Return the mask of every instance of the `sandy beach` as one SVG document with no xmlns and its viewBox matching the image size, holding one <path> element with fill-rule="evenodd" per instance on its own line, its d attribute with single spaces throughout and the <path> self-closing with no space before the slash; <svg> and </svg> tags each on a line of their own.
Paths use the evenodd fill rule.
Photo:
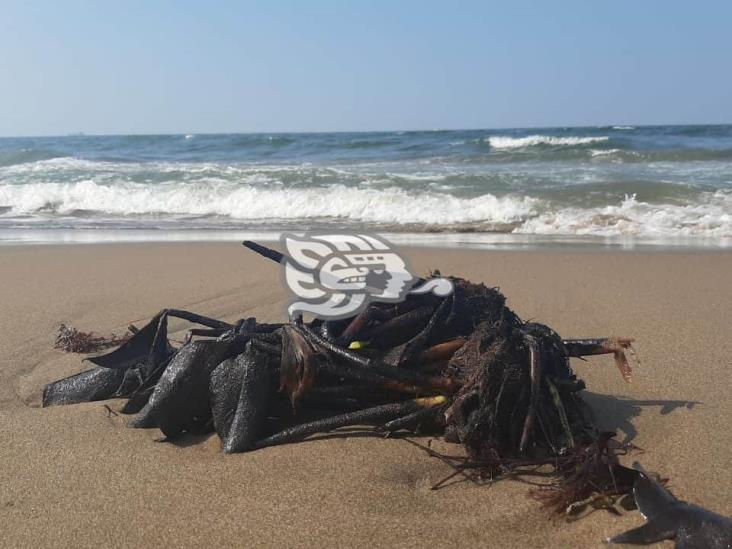
<svg viewBox="0 0 732 549">
<path fill-rule="evenodd" d="M 283 319 L 285 294 L 276 267 L 233 243 L 0 247 L 0 538 L 4 547 L 248 547 L 252 546 L 325 547 L 601 547 L 604 538 L 642 523 L 635 511 L 619 517 L 601 510 L 573 523 L 551 519 L 522 483 L 507 481 L 489 487 L 460 482 L 434 492 L 429 487 L 449 472 L 445 465 L 404 441 L 367 436 L 334 436 L 225 457 L 216 436 L 188 437 L 175 444 L 158 442 L 160 431 L 127 429 L 124 416 L 110 415 L 104 405 L 119 407 L 120 401 L 40 409 L 40 392 L 46 383 L 88 368 L 78 356 L 53 350 L 53 338 L 60 322 L 101 333 L 123 333 L 130 323 L 141 323 L 163 307 L 183 308 L 228 320 L 251 316 L 272 321 Z M 632 384 L 625 384 L 609 356 L 572 364 L 588 386 L 586 398 L 597 412 L 599 423 L 645 450 L 628 459 L 670 478 L 669 486 L 679 497 L 732 516 L 732 469 L 729 385 L 732 362 L 732 254 L 684 251 L 656 252 L 547 251 L 497 252 L 415 249 L 406 253 L 419 274 L 433 268 L 500 287 L 519 316 L 549 324 L 565 337 L 635 336 L 641 361 Z M 176 321 L 171 327 L 180 337 L 188 325 Z"/>
</svg>

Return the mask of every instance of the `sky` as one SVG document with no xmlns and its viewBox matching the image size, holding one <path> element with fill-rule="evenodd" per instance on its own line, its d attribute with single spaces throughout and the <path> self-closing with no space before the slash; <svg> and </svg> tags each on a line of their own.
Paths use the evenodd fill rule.
<svg viewBox="0 0 732 549">
<path fill-rule="evenodd" d="M 65 1 L 2 0 L 0 14 L 0 136 L 57 135 L 79 132 L 91 134 L 391 130 L 571 126 L 575 125 L 732 123 L 732 1 L 645 0 L 508 2 L 407 0 L 209 1 Z"/>
</svg>

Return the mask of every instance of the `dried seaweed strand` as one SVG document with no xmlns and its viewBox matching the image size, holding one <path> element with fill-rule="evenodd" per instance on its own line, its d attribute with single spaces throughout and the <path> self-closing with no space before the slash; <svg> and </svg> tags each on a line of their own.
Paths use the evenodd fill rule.
<svg viewBox="0 0 732 549">
<path fill-rule="evenodd" d="M 73 327 L 61 324 L 55 337 L 54 348 L 71 353 L 79 353 L 83 354 L 90 353 L 121 345 L 127 341 L 132 335 L 131 333 L 120 336 L 113 333 L 108 336 L 102 336 L 93 332 L 83 332 Z"/>
</svg>

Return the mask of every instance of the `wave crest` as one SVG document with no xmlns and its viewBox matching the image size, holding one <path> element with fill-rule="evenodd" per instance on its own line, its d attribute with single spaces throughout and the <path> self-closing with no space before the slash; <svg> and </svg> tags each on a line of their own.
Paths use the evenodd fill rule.
<svg viewBox="0 0 732 549">
<path fill-rule="evenodd" d="M 660 238 L 696 237 L 713 238 L 725 238 L 732 237 L 732 192 L 717 191 L 705 193 L 698 202 L 685 204 L 653 204 L 637 200 L 636 195 L 627 196 L 620 204 L 594 208 L 563 208 L 556 211 L 549 211 L 527 220 L 513 232 L 524 234 L 594 236 L 612 237 L 621 236 L 634 236 Z"/>
<path fill-rule="evenodd" d="M 536 135 L 522 137 L 494 136 L 488 138 L 488 142 L 492 149 L 513 149 L 540 146 L 579 146 L 608 141 L 609 137 L 605 136 L 593 137 L 584 137 L 570 136 L 562 137 L 558 136 Z"/>
<path fill-rule="evenodd" d="M 91 219 L 127 219 L 130 223 L 146 225 L 140 216 L 151 216 L 183 228 L 197 226 L 198 221 L 214 226 L 258 224 L 313 225 L 342 222 L 403 230 L 431 231 L 510 232 L 521 234 L 594 236 L 631 236 L 661 238 L 691 237 L 732 238 L 732 191 L 702 192 L 689 201 L 673 203 L 653 203 L 641 201 L 633 193 L 618 203 L 594 207 L 567 206 L 558 201 L 542 200 L 526 196 L 485 194 L 473 197 L 459 197 L 435 191 L 414 192 L 398 188 L 351 187 L 342 185 L 313 188 L 266 187 L 225 183 L 213 181 L 205 183 L 148 185 L 132 183 L 100 184 L 88 180 L 74 183 L 44 183 L 20 185 L 0 185 L 0 219 L 7 223 L 13 220 L 54 219 L 72 224 Z"/>
<path fill-rule="evenodd" d="M 179 216 L 221 216 L 243 221 L 280 219 L 285 220 L 336 218 L 362 222 L 400 224 L 447 225 L 470 222 L 506 224 L 519 222 L 534 214 L 537 200 L 527 197 L 484 195 L 472 198 L 461 198 L 437 192 L 415 193 L 393 187 L 384 189 L 350 187 L 335 185 L 324 188 L 266 188 L 249 185 L 244 186 L 218 182 L 196 183 L 186 185 L 172 184 L 147 185 L 131 183 L 103 185 L 88 180 L 74 183 L 44 183 L 20 185 L 0 185 L 0 206 L 10 207 L 10 214 L 30 214 L 49 211 L 66 216 L 78 211 L 91 211 L 120 216 L 131 215 L 164 214 Z"/>
</svg>

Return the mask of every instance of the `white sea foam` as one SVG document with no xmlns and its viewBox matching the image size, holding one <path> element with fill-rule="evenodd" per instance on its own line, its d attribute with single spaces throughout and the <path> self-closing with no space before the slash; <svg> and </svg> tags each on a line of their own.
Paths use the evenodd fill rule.
<svg viewBox="0 0 732 549">
<path fill-rule="evenodd" d="M 51 183 L 16 185 L 0 185 L 0 206 L 9 207 L 11 215 L 30 214 L 44 211 L 65 215 L 81 210 L 113 215 L 163 214 L 193 216 L 225 216 L 237 220 L 340 218 L 352 221 L 398 224 L 416 223 L 430 225 L 444 225 L 475 222 L 503 224 L 519 222 L 535 213 L 535 198 L 507 196 L 499 198 L 491 194 L 470 198 L 461 198 L 437 192 L 412 193 L 393 187 L 384 189 L 349 187 L 338 185 L 322 188 L 299 188 L 265 187 L 216 181 L 183 184 L 163 183 L 155 185 L 120 183 L 104 185 L 87 180 L 74 183 Z"/>
<path fill-rule="evenodd" d="M 91 179 L 98 183 L 106 183 L 115 184 L 139 177 L 176 180 L 209 180 L 224 179 L 245 183 L 260 183 L 275 182 L 284 175 L 307 178 L 330 177 L 341 175 L 345 177 L 357 175 L 355 171 L 341 170 L 334 167 L 312 165 L 307 163 L 295 164 L 225 163 L 207 162 L 170 162 L 160 161 L 140 163 L 90 160 L 70 157 L 63 157 L 29 163 L 0 167 L 0 182 L 9 182 L 26 184 L 35 182 L 48 183 L 71 179 L 79 181 L 83 179 Z"/>
<path fill-rule="evenodd" d="M 609 156 L 621 152 L 621 150 L 619 149 L 591 149 L 590 153 L 592 157 L 605 156 Z"/>
<path fill-rule="evenodd" d="M 594 208 L 564 208 L 554 211 L 547 211 L 538 216 L 528 219 L 513 232 L 527 234 L 548 234 L 614 236 L 636 236 L 662 238 L 695 237 L 716 238 L 732 238 L 732 192 L 717 191 L 704 194 L 698 202 L 691 204 L 654 204 L 638 201 L 635 195 L 626 197 L 620 204 Z"/>
<path fill-rule="evenodd" d="M 488 142 L 491 147 L 495 149 L 511 149 L 524 148 L 536 146 L 573 146 L 584 145 L 606 141 L 610 138 L 606 136 L 590 137 L 586 137 L 568 136 L 564 137 L 541 135 L 531 135 L 523 137 L 493 136 L 488 138 Z"/>
<path fill-rule="evenodd" d="M 662 238 L 689 237 L 732 238 L 732 191 L 718 191 L 699 194 L 692 204 L 651 204 L 630 196 L 619 203 L 598 207 L 565 207 L 539 199 L 511 195 L 499 197 L 492 194 L 463 199 L 441 191 L 436 182 L 431 191 L 415 193 L 392 187 L 382 188 L 336 185 L 325 188 L 245 185 L 221 181 L 164 183 L 153 185 L 133 183 L 101 184 L 88 180 L 71 183 L 0 184 L 0 210 L 10 208 L 0 219 L 22 216 L 68 216 L 80 211 L 93 212 L 93 217 L 101 219 L 143 215 L 156 215 L 163 219 L 206 217 L 222 217 L 234 222 L 253 222 L 337 219 L 350 222 L 383 224 L 393 226 L 415 224 L 427 227 L 471 227 L 481 230 L 508 230 L 523 234 L 599 236 L 632 236 Z"/>
<path fill-rule="evenodd" d="M 425 173 L 386 173 L 387 176 L 407 181 L 419 182 L 424 181 L 428 182 L 439 181 L 444 181 L 448 177 L 445 175 Z"/>
<path fill-rule="evenodd" d="M 356 187 L 336 185 L 325 188 L 250 185 L 217 180 L 203 182 L 146 184 L 130 183 L 99 184 L 91 180 L 69 183 L 0 184 L 0 211 L 7 209 L 0 219 L 22 216 L 62 217 L 85 211 L 100 219 L 154 214 L 162 219 L 223 217 L 235 222 L 253 222 L 337 219 L 349 222 L 382 224 L 394 226 L 414 224 L 437 228 L 472 227 L 481 230 L 509 230 L 523 234 L 599 236 L 632 236 L 662 238 L 689 237 L 732 238 L 732 191 L 701 192 L 691 204 L 651 204 L 630 196 L 619 203 L 597 207 L 565 207 L 539 199 L 511 195 L 499 197 L 492 194 L 461 198 L 442 191 L 439 183 L 433 183 L 431 191 L 415 193 L 394 187 Z"/>
<path fill-rule="evenodd" d="M 617 126 L 612 126 L 612 129 L 615 130 L 634 130 L 635 128 L 635 126 L 622 125 L 615 125 Z"/>
</svg>

